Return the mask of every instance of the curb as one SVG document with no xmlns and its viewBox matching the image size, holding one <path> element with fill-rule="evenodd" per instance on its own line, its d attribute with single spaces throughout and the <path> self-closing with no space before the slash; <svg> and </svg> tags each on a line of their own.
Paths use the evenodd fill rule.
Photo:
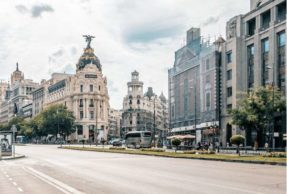
<svg viewBox="0 0 287 194">
<path fill-rule="evenodd" d="M 287 163 L 276 162 L 260 161 L 241 160 L 226 159 L 208 158 L 199 158 L 185 157 L 179 156 L 177 157 L 165 155 L 150 154 L 142 153 L 133 153 L 121 152 L 117 152 L 101 150 L 87 150 L 68 148 L 65 147 L 61 148 L 59 146 L 59 149 L 63 149 L 81 151 L 89 151 L 96 152 L 115 153 L 121 154 L 140 155 L 151 156 L 167 158 L 184 159 L 189 159 L 204 160 L 225 162 L 242 163 L 256 164 L 267 165 L 268 165 L 287 166 Z"/>
<path fill-rule="evenodd" d="M 24 155 L 17 155 L 19 156 L 11 157 L 5 157 L 7 158 L 3 157 L 1 158 L 0 161 L 3 160 L 12 160 L 24 158 L 27 156 Z"/>
</svg>

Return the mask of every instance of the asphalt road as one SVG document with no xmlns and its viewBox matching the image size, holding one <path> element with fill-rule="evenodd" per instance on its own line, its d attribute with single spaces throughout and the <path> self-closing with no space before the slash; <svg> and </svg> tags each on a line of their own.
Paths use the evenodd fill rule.
<svg viewBox="0 0 287 194">
<path fill-rule="evenodd" d="M 278 194 L 285 193 L 286 189 L 286 167 L 278 166 L 248 164 L 182 159 L 164 158 L 148 156 L 127 155 L 123 154 L 103 153 L 57 149 L 56 146 L 38 145 L 30 145 L 16 147 L 16 153 L 26 154 L 27 158 L 7 161 L 0 161 L 0 194 L 19 194 L 24 193 L 33 194 L 88 193 L 126 193 L 139 194 L 144 193 L 148 194 L 191 193 L 199 194 L 203 193 L 230 194 L 236 193 L 251 194 L 269 194 L 274 193 Z"/>
</svg>

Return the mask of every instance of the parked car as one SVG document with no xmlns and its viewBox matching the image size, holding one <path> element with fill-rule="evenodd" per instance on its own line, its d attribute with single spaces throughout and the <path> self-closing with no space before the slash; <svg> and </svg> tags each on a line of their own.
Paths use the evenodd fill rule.
<svg viewBox="0 0 287 194">
<path fill-rule="evenodd" d="M 122 142 L 121 139 L 115 139 L 113 140 L 112 140 L 111 144 L 114 146 L 122 146 Z"/>
</svg>

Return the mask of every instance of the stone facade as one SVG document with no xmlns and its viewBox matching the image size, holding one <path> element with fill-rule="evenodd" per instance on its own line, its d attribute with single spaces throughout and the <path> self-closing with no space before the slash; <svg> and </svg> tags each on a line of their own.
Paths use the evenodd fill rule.
<svg viewBox="0 0 287 194">
<path fill-rule="evenodd" d="M 32 103 L 32 92 L 37 86 L 38 88 L 38 83 L 33 82 L 31 79 L 25 79 L 24 76 L 23 72 L 19 70 L 18 63 L 16 65 L 16 70 L 12 73 L 11 78 L 11 85 L 8 85 L 6 89 L 5 100 L 1 102 L 0 115 L 0 123 L 6 124 L 10 121 L 9 120 L 16 116 L 22 116 L 27 117 L 24 114 L 24 107 Z M 31 116 L 29 114 L 28 118 Z"/>
<path fill-rule="evenodd" d="M 237 107 L 238 103 L 241 98 L 241 94 L 253 89 L 254 87 L 263 86 L 274 82 L 284 93 L 286 85 L 285 81 L 286 73 L 286 45 L 286 0 L 266 0 L 262 1 L 256 0 L 250 0 L 251 9 L 248 13 L 231 18 L 227 23 L 226 29 L 227 39 L 222 51 L 222 115 L 221 119 L 222 127 L 222 132 L 221 141 L 225 146 L 233 134 L 242 133 L 237 127 L 231 125 L 231 119 L 227 112 L 228 109 Z M 276 132 L 280 132 L 280 137 L 276 139 L 276 146 L 283 146 L 283 135 L 282 131 L 286 125 L 286 120 L 281 117 L 277 117 L 275 123 L 283 123 L 275 126 Z M 254 146 L 256 132 L 249 134 L 245 134 L 247 138 L 246 144 L 250 146 Z"/>
<path fill-rule="evenodd" d="M 121 136 L 124 137 L 125 134 L 130 131 L 155 131 L 157 137 L 160 137 L 160 134 L 168 129 L 166 116 L 167 110 L 166 100 L 162 93 L 161 97 L 159 97 L 154 93 L 151 87 L 149 87 L 147 92 L 144 95 L 143 90 L 143 82 L 139 81 L 139 73 L 135 70 L 131 75 L 132 78 L 130 82 L 127 83 L 128 89 L 128 94 L 124 97 L 123 104 L 123 123 Z M 155 129 L 153 128 L 155 123 Z"/>
<path fill-rule="evenodd" d="M 231 118 L 227 110 L 238 107 L 238 103 L 242 98 L 242 94 L 246 93 L 256 87 L 263 86 L 273 83 L 286 95 L 286 11 L 286 0 L 250 0 L 251 11 L 243 15 L 235 16 L 228 21 L 226 27 L 226 41 L 220 37 L 211 45 L 207 42 L 203 42 L 200 36 L 200 30 L 192 27 L 187 33 L 187 45 L 175 52 L 175 58 L 174 67 L 169 70 L 169 102 L 170 124 L 173 133 L 188 133 L 196 135 L 197 142 L 201 142 L 214 140 L 225 146 L 229 143 L 229 140 L 232 135 L 240 133 L 246 136 L 246 146 L 253 146 L 256 135 L 256 131 L 246 134 L 237 127 L 231 124 Z M 280 134 L 275 140 L 275 147 L 281 147 L 284 145 L 283 138 L 284 129 L 286 128 L 286 119 L 284 113 L 276 116 L 274 130 Z"/>
<path fill-rule="evenodd" d="M 109 111 L 109 135 L 108 133 L 109 139 L 118 138 L 120 137 L 120 133 L 122 125 L 122 111 L 120 110 L 112 109 L 112 107 Z"/>
<path fill-rule="evenodd" d="M 43 81 L 40 87 L 33 91 L 33 111 L 34 115 L 38 114 L 42 109 L 54 104 L 62 104 L 66 106 L 68 110 L 73 111 L 75 118 L 76 132 L 69 137 L 72 140 L 78 141 L 82 139 L 93 142 L 98 142 L 102 139 L 108 140 L 107 139 L 109 128 L 108 121 L 109 97 L 107 87 L 107 79 L 103 75 L 100 62 L 94 53 L 94 50 L 88 44 L 78 62 L 77 67 L 76 74 L 54 73 L 51 79 L 46 81 Z"/>
<path fill-rule="evenodd" d="M 209 41 L 203 42 L 200 35 L 200 29 L 196 28 L 192 28 L 187 31 L 187 40 L 186 45 L 175 52 L 175 58 L 174 67 L 169 70 L 169 117 L 171 130 L 171 134 L 189 134 L 196 135 L 196 141 L 201 142 L 210 141 L 210 133 L 218 135 L 220 103 L 219 96 L 220 90 L 220 65 L 221 55 L 219 50 L 224 42 L 223 38 L 219 38 L 214 44 L 210 44 Z"/>
</svg>

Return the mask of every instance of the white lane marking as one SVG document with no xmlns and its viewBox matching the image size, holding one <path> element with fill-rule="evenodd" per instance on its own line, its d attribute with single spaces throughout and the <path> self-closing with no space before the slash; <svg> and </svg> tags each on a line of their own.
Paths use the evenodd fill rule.
<svg viewBox="0 0 287 194">
<path fill-rule="evenodd" d="M 6 177 L 9 178 L 9 176 L 10 175 L 6 174 Z"/>
<path fill-rule="evenodd" d="M 23 167 L 24 170 L 38 178 L 47 183 L 53 186 L 58 189 L 64 193 L 69 194 L 84 194 L 84 193 L 68 185 L 53 178 L 41 172 L 36 170 L 31 167 Z"/>
<path fill-rule="evenodd" d="M 18 187 L 17 190 L 18 188 L 19 192 L 23 192 L 22 188 Z"/>
<path fill-rule="evenodd" d="M 17 183 L 16 182 L 12 182 L 14 186 L 17 186 Z"/>
<path fill-rule="evenodd" d="M 14 179 L 10 178 L 8 179 L 11 181 Z"/>
</svg>

